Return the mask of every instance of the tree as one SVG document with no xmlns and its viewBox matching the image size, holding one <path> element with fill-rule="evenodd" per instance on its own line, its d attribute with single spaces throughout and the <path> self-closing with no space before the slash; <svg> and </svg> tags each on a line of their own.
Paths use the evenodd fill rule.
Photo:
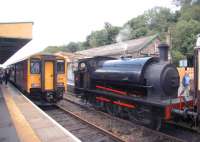
<svg viewBox="0 0 200 142">
<path fill-rule="evenodd" d="M 179 61 L 182 59 L 185 59 L 185 57 L 179 50 L 173 49 L 171 50 L 172 60 L 174 64 L 179 65 Z"/>
<path fill-rule="evenodd" d="M 106 22 L 104 26 L 104 29 L 96 31 L 94 31 L 89 35 L 87 36 L 86 40 L 86 44 L 90 45 L 87 47 L 86 45 L 86 48 L 96 47 L 105 45 L 115 43 L 116 41 L 116 36 L 118 35 L 120 28 L 115 26 L 112 26 L 110 23 Z"/>
<path fill-rule="evenodd" d="M 61 50 L 60 49 L 58 46 L 49 46 L 47 47 L 41 52 L 46 53 L 55 53 Z"/>
<path fill-rule="evenodd" d="M 156 7 L 147 11 L 140 15 L 128 21 L 121 27 L 114 26 L 107 22 L 105 24 L 103 29 L 91 32 L 86 38 L 85 42 L 72 42 L 67 45 L 59 46 L 50 46 L 45 49 L 45 52 L 50 52 L 52 53 L 60 51 L 73 52 L 86 49 L 105 45 L 110 44 L 117 42 L 127 40 L 138 38 L 145 36 L 159 33 L 161 40 L 165 41 L 166 33 L 170 32 L 172 36 L 172 57 L 174 62 L 178 64 L 178 60 L 182 59 L 189 55 L 193 54 L 193 49 L 197 34 L 199 34 L 200 30 L 200 0 L 172 0 L 176 5 L 181 7 L 180 11 L 172 12 L 170 9 L 161 7 Z"/>
<path fill-rule="evenodd" d="M 189 5 L 185 5 L 182 7 L 180 13 L 181 11 L 181 15 L 180 20 L 187 20 L 187 21 L 192 19 L 195 20 L 200 21 L 200 13 L 199 15 L 200 11 L 200 4 L 192 4 L 194 5 L 187 4 Z"/>
<path fill-rule="evenodd" d="M 79 43 L 71 42 L 69 44 L 61 47 L 61 51 L 69 52 L 73 52 L 71 53 L 78 51 L 80 47 Z"/>
<path fill-rule="evenodd" d="M 200 4 L 200 0 L 173 0 L 173 3 L 177 6 L 181 6 L 182 7 L 186 5 Z"/>
<path fill-rule="evenodd" d="M 118 34 L 120 30 L 120 28 L 115 26 L 112 26 L 110 23 L 106 22 L 104 27 L 107 33 L 107 37 L 109 42 L 111 43 L 109 44 L 114 43 L 116 42 L 116 37 Z"/>
<path fill-rule="evenodd" d="M 167 32 L 169 27 L 170 27 L 170 25 L 175 23 L 177 20 L 176 14 L 173 13 L 169 10 L 171 9 L 160 7 L 156 7 L 152 9 L 151 9 L 146 12 L 145 12 L 144 16 L 145 15 L 147 21 L 147 25 L 150 30 L 162 33 L 163 32 Z"/>
<path fill-rule="evenodd" d="M 199 33 L 200 29 L 200 14 L 199 16 L 200 10 L 200 0 L 174 0 L 174 1 L 176 5 L 181 7 L 180 11 L 176 13 L 178 13 L 178 20 L 175 25 L 173 31 L 171 31 L 172 35 L 172 44 L 174 49 L 172 50 L 173 60 L 173 61 L 177 63 L 180 58 L 184 58 L 192 56 L 193 52 L 194 45 L 196 40 L 196 35 Z"/>
<path fill-rule="evenodd" d="M 142 36 L 145 36 L 148 32 L 147 24 L 147 20 L 144 14 L 142 15 L 141 15 L 128 21 L 122 28 L 123 29 L 127 29 L 127 26 L 130 31 L 129 39 L 133 39 L 138 38 Z"/>
<path fill-rule="evenodd" d="M 126 23 L 123 27 L 123 28 L 129 25 L 131 29 L 130 39 L 138 38 L 142 36 L 150 35 L 160 33 L 160 35 L 164 37 L 166 33 L 168 30 L 168 28 L 176 23 L 179 16 L 179 13 L 177 12 L 174 13 L 169 10 L 171 9 L 160 7 L 155 7 L 143 13 L 145 14 L 140 15 L 135 18 L 132 19 Z"/>
<path fill-rule="evenodd" d="M 184 55 L 191 54 L 193 53 L 193 50 L 196 39 L 196 35 L 199 33 L 200 29 L 200 22 L 197 21 L 192 19 L 192 20 L 187 21 L 185 20 L 180 20 L 176 25 L 174 32 L 172 33 L 173 41 L 172 39 L 173 47 L 175 48 L 179 51 Z"/>
<path fill-rule="evenodd" d="M 90 47 L 96 47 L 105 45 L 110 43 L 110 41 L 108 39 L 108 34 L 106 30 L 105 29 L 101 30 L 92 32 L 88 38 L 88 42 Z"/>
</svg>

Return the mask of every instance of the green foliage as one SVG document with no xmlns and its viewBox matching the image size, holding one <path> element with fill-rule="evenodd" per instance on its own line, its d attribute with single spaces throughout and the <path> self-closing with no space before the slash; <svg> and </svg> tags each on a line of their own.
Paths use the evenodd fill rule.
<svg viewBox="0 0 200 142">
<path fill-rule="evenodd" d="M 189 5 L 184 5 L 181 9 L 181 15 L 180 19 L 183 20 L 187 20 L 187 21 L 192 19 L 195 20 L 200 21 L 200 13 L 199 15 L 200 11 L 200 4 L 192 4 L 194 5 L 187 4 Z"/>
<path fill-rule="evenodd" d="M 145 16 L 147 20 L 147 25 L 150 30 L 160 32 L 166 32 L 168 31 L 168 27 L 175 22 L 176 22 L 176 15 L 171 12 L 170 9 L 161 7 L 156 7 L 152 9 L 147 11 L 146 13 L 145 11 Z"/>
<path fill-rule="evenodd" d="M 46 48 L 45 49 L 43 52 L 44 53 L 55 53 L 60 51 L 67 52 L 72 52 L 72 53 L 77 51 L 80 50 L 81 46 L 81 44 L 79 43 L 71 42 L 67 45 L 59 46 L 49 46 Z"/>
<path fill-rule="evenodd" d="M 166 33 L 171 33 L 172 39 L 172 47 L 173 47 L 171 52 L 174 63 L 178 64 L 179 60 L 184 58 L 189 55 L 192 55 L 193 51 L 194 43 L 195 45 L 196 36 L 200 31 L 200 0 L 173 0 L 174 4 L 181 7 L 180 11 L 172 12 L 171 13 L 170 9 L 161 7 L 156 7 L 147 11 L 140 15 L 126 22 L 122 27 L 118 27 L 114 26 L 107 22 L 105 23 L 104 27 L 100 30 L 94 31 L 89 34 L 84 42 L 71 42 L 67 45 L 59 46 L 50 46 L 45 49 L 44 52 L 54 53 L 59 51 L 72 52 L 76 52 L 76 51 L 105 45 L 114 43 L 120 41 L 132 39 L 139 38 L 143 36 L 146 36 L 159 33 L 162 41 L 166 41 Z"/>
<path fill-rule="evenodd" d="M 112 26 L 110 23 L 105 23 L 104 29 L 97 31 L 93 31 L 87 38 L 87 42 L 86 40 L 87 44 L 88 42 L 89 48 L 101 46 L 114 43 L 116 42 L 116 36 L 118 35 L 119 31 L 119 27 Z"/>
<path fill-rule="evenodd" d="M 116 41 L 116 37 L 118 34 L 120 30 L 120 28 L 115 26 L 112 26 L 110 23 L 106 22 L 104 27 L 107 33 L 107 37 L 109 42 L 109 44 L 117 42 Z"/>
<path fill-rule="evenodd" d="M 200 4 L 200 0 L 173 0 L 173 3 L 177 6 L 182 6 L 183 7 L 187 5 L 193 5 Z"/>
<path fill-rule="evenodd" d="M 110 43 L 108 39 L 108 34 L 104 28 L 103 30 L 92 32 L 91 34 L 88 38 L 88 42 L 90 47 L 93 47 L 102 46 Z"/>
<path fill-rule="evenodd" d="M 181 0 L 181 5 L 180 16 L 172 32 L 172 43 L 174 50 L 181 53 L 184 56 L 192 56 L 193 52 L 193 49 L 195 45 L 196 39 L 196 35 L 199 34 L 200 30 L 200 14 L 199 16 L 200 10 L 200 6 L 198 2 L 198 1 L 192 3 L 192 1 L 188 0 Z M 175 56 L 174 55 L 174 60 L 178 60 L 180 56 L 178 55 L 180 54 L 174 54 Z M 175 57 L 176 55 L 179 57 Z"/>
<path fill-rule="evenodd" d="M 185 56 L 179 51 L 175 49 L 172 49 L 171 51 L 172 59 L 173 63 L 177 65 L 179 65 L 179 60 L 184 59 L 185 59 Z"/>
<path fill-rule="evenodd" d="M 42 51 L 44 53 L 55 53 L 60 51 L 60 47 L 58 46 L 49 46 Z"/>
<path fill-rule="evenodd" d="M 194 45 L 196 40 L 196 36 L 200 31 L 200 14 L 199 16 L 200 10 L 200 0 L 193 1 L 191 0 L 179 0 L 180 2 L 181 9 L 180 12 L 180 16 L 172 32 L 172 41 L 174 50 L 178 51 L 183 55 L 188 57 L 192 56 L 193 52 Z M 178 58 L 174 57 L 174 59 L 178 60 Z"/>
<path fill-rule="evenodd" d="M 130 31 L 130 35 L 128 36 L 129 38 L 127 39 L 132 39 L 139 38 L 139 37 L 147 35 L 148 31 L 148 28 L 146 22 L 147 24 L 147 20 L 145 16 L 146 15 L 141 15 L 137 17 L 132 19 L 125 24 L 122 28 L 123 29 L 127 29 L 125 28 L 130 27 L 128 28 Z"/>
<path fill-rule="evenodd" d="M 176 48 L 184 55 L 193 53 L 193 48 L 196 40 L 196 36 L 200 31 L 200 22 L 199 22 L 195 20 L 184 21 L 186 20 L 180 20 L 176 25 L 175 30 L 172 35 L 173 35 L 173 44 L 174 48 Z"/>
<path fill-rule="evenodd" d="M 65 45 L 60 47 L 61 51 L 68 52 L 73 52 L 71 53 L 78 51 L 80 47 L 79 43 L 71 42 L 67 45 Z"/>
<path fill-rule="evenodd" d="M 137 38 L 148 35 L 157 34 L 159 31 L 163 37 L 168 28 L 174 20 L 175 14 L 171 13 L 170 9 L 159 7 L 152 9 L 137 17 L 130 20 L 121 27 L 114 26 L 107 22 L 105 24 L 103 29 L 101 30 L 91 32 L 91 34 L 87 36 L 86 41 L 82 42 L 78 42 L 76 43 L 72 42 L 67 45 L 62 46 L 58 47 L 51 46 L 46 48 L 45 51 L 46 52 L 54 53 L 60 51 L 70 52 L 74 52 L 80 50 L 101 46 L 109 44 L 115 43 L 121 40 L 128 40 Z M 116 41 L 118 37 L 120 40 Z"/>
</svg>

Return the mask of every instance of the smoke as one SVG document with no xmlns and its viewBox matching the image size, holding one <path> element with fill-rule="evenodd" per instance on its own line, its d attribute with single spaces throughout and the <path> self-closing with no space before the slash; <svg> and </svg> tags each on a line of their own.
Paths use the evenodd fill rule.
<svg viewBox="0 0 200 142">
<path fill-rule="evenodd" d="M 120 30 L 118 35 L 116 36 L 116 40 L 119 44 L 120 47 L 123 47 L 124 51 L 123 53 L 125 57 L 126 53 L 127 55 L 128 45 L 124 42 L 123 41 L 129 40 L 131 37 L 131 27 L 128 25 L 127 25 L 122 29 Z"/>
<path fill-rule="evenodd" d="M 117 42 L 121 42 L 127 40 L 131 38 L 131 27 L 128 25 L 127 25 L 122 29 L 120 30 L 118 35 L 116 36 L 116 40 Z"/>
</svg>

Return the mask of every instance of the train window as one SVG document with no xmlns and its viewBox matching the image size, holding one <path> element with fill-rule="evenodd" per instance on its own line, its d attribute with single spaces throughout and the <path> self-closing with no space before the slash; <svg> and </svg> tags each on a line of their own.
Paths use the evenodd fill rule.
<svg viewBox="0 0 200 142">
<path fill-rule="evenodd" d="M 32 59 L 31 62 L 31 74 L 40 74 L 40 69 L 41 71 L 40 67 L 40 63 L 41 64 L 40 60 L 36 59 Z"/>
<path fill-rule="evenodd" d="M 64 73 L 65 71 L 65 66 L 64 66 L 65 64 L 64 60 L 57 60 L 57 73 Z"/>
</svg>

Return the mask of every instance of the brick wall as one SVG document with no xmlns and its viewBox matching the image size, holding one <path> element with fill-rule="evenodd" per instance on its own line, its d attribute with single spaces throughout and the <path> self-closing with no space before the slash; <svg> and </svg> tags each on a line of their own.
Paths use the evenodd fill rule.
<svg viewBox="0 0 200 142">
<path fill-rule="evenodd" d="M 157 56 L 159 54 L 158 49 L 159 48 L 157 48 L 160 43 L 160 41 L 161 40 L 157 39 L 155 40 L 146 47 L 139 51 L 135 53 L 130 54 L 134 57 L 133 58 L 139 57 L 150 56 Z"/>
<path fill-rule="evenodd" d="M 146 54 L 151 56 L 158 55 L 159 51 L 158 53 L 158 48 L 157 48 L 160 43 L 160 40 L 157 39 L 155 40 L 145 48 L 140 51 L 141 55 Z"/>
</svg>

